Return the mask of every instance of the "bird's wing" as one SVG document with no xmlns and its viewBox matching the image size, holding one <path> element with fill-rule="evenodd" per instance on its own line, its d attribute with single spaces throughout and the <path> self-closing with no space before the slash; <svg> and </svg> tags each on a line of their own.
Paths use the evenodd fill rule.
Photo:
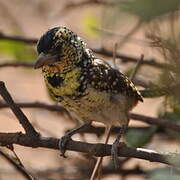
<svg viewBox="0 0 180 180">
<path fill-rule="evenodd" d="M 106 91 L 110 93 L 114 93 L 115 94 L 120 93 L 124 94 L 128 96 L 132 96 L 137 98 L 138 100 L 143 101 L 142 97 L 138 90 L 137 90 L 135 86 L 128 78 L 128 77 L 123 74 L 117 70 L 112 68 L 109 64 L 102 60 L 94 58 L 92 63 L 92 67 L 89 68 L 89 71 L 88 76 L 89 82 L 93 88 L 98 89 L 101 91 Z"/>
</svg>

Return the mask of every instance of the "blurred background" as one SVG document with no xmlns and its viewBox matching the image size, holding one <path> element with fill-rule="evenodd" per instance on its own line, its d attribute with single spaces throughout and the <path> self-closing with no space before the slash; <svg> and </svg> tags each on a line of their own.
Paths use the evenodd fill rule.
<svg viewBox="0 0 180 180">
<path fill-rule="evenodd" d="M 133 112 L 140 114 L 169 120 L 174 123 L 180 124 L 180 30 L 180 15 L 179 10 L 180 4 L 180 0 L 77 0 L 54 0 L 50 1 L 46 0 L 5 0 L 0 0 L 0 80 L 5 82 L 8 89 L 17 103 L 34 103 L 39 102 L 51 104 L 56 104 L 46 90 L 42 75 L 40 70 L 34 70 L 32 67 L 37 55 L 36 50 L 36 40 L 46 31 L 50 28 L 57 26 L 65 26 L 77 33 L 98 56 L 114 65 L 113 61 L 113 53 L 116 54 L 116 67 L 125 74 L 130 75 L 141 55 L 144 54 L 144 60 L 139 69 L 133 81 L 139 89 L 149 88 L 155 89 L 166 88 L 164 96 L 144 99 L 144 103 L 139 103 Z M 15 151 L 28 171 L 32 173 L 37 179 L 60 180 L 78 180 L 89 179 L 91 173 L 95 163 L 96 158 L 83 154 L 68 151 L 66 159 L 60 157 L 58 151 L 51 150 L 40 148 L 34 149 L 15 145 Z M 120 170 L 114 171 L 111 159 L 111 157 L 106 157 L 103 163 L 102 172 L 102 180 L 137 179 L 151 179 L 155 180 L 168 179 L 180 179 L 180 172 L 177 170 L 162 164 L 131 158 L 120 158 L 121 164 Z M 129 129 L 125 136 L 126 142 L 129 146 L 142 147 L 155 150 L 161 152 L 179 152 L 180 142 L 180 133 L 169 129 L 161 128 L 156 125 L 152 125 L 138 121 L 131 120 Z M 65 113 L 55 112 L 51 112 L 42 108 L 23 108 L 23 111 L 32 123 L 41 134 L 45 136 L 60 137 L 68 130 L 73 128 L 78 125 L 76 121 Z M 23 130 L 12 112 L 7 108 L 3 108 L 3 101 L 0 97 L 0 132 L 15 132 Z M 0 179 L 5 180 L 12 179 L 25 179 L 15 169 L 0 156 Z M 89 132 L 73 136 L 73 139 L 85 141 L 94 143 L 99 142 L 104 142 L 104 137 L 99 134 Z M 13 157 L 13 153 L 6 148 L 2 147 L 1 150 Z M 114 142 L 115 136 L 114 132 L 110 139 L 110 143 Z M 101 124 L 94 123 L 93 125 L 97 127 L 105 127 Z M 14 67 L 14 64 L 21 64 L 22 66 Z M 21 38 L 27 39 L 27 41 L 22 40 Z M 6 66 L 4 63 L 10 63 Z"/>
</svg>

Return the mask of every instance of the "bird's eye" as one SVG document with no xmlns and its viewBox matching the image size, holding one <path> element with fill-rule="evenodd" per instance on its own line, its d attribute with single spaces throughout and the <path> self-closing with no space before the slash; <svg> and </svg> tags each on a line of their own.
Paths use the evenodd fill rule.
<svg viewBox="0 0 180 180">
<path fill-rule="evenodd" d="M 58 54 L 60 54 L 62 50 L 62 46 L 60 45 L 58 45 L 56 46 L 51 50 Z"/>
</svg>

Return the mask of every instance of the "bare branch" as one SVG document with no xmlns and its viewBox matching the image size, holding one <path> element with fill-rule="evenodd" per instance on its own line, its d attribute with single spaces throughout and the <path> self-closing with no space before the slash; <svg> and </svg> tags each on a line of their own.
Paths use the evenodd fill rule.
<svg viewBox="0 0 180 180">
<path fill-rule="evenodd" d="M 175 166 L 180 167 L 180 154 L 176 153 L 160 153 L 146 149 L 129 147 L 125 146 L 123 146 L 118 149 L 118 155 L 122 157 L 131 157 L 141 159 L 148 160 L 152 162 L 158 162 Z M 31 147 L 41 147 L 58 150 L 59 149 L 58 145 L 59 139 L 54 138 L 50 137 L 44 137 L 40 136 L 35 138 L 21 133 L 0 133 L 0 140 L 1 146 L 5 146 L 9 144 L 17 144 L 22 146 Z M 88 143 L 77 141 L 70 140 L 67 145 L 67 150 L 85 153 L 99 157 L 106 156 L 111 156 L 111 150 L 112 146 L 99 143 L 94 144 L 92 143 Z"/>
<path fill-rule="evenodd" d="M 7 67 L 22 67 L 33 68 L 34 67 L 34 63 L 22 62 L 6 62 L 4 63 L 0 63 L 0 68 Z"/>
<path fill-rule="evenodd" d="M 46 103 L 38 102 L 31 102 L 33 103 L 29 102 L 31 103 L 25 102 L 27 103 L 16 103 L 19 107 L 24 108 L 41 108 L 46 110 L 59 112 L 62 113 L 68 113 L 66 109 L 62 106 L 56 105 L 51 105 Z M 9 105 L 0 101 L 0 108 L 8 108 L 9 106 Z"/>
<path fill-rule="evenodd" d="M 5 33 L 0 32 L 0 39 L 5 40 L 10 40 L 17 41 L 30 44 L 36 44 L 37 43 L 37 39 L 30 39 L 19 36 L 10 36 L 3 34 Z"/>
<path fill-rule="evenodd" d="M 115 36 L 116 38 L 123 39 L 125 35 L 123 34 L 116 33 L 106 29 L 97 27 L 93 27 L 91 28 L 97 32 L 101 32 L 100 33 L 110 37 Z M 149 46 L 149 41 L 148 41 L 141 39 L 137 39 L 133 37 L 129 37 L 127 41 L 133 43 L 137 45 L 140 45 L 144 47 L 145 46 Z"/>
<path fill-rule="evenodd" d="M 151 117 L 138 114 L 132 113 L 130 113 L 130 118 L 132 118 L 132 119 L 145 122 L 149 124 L 154 124 L 160 126 L 160 127 L 170 129 L 175 131 L 180 132 L 180 126 L 179 124 L 171 123 L 171 120 L 162 119 L 158 118 Z"/>
<path fill-rule="evenodd" d="M 5 86 L 4 82 L 0 81 L 0 94 L 7 103 L 19 121 L 19 122 L 22 126 L 27 134 L 31 135 L 32 136 L 37 136 L 39 135 L 29 121 L 25 115 L 21 110 L 17 104 L 15 104 L 11 96 L 7 90 Z"/>
<path fill-rule="evenodd" d="M 29 174 L 25 168 L 18 164 L 6 154 L 2 151 L 0 149 L 0 155 L 5 159 L 12 165 L 13 165 L 14 168 L 17 169 L 18 173 L 19 171 L 21 175 L 22 174 L 25 178 L 26 179 L 31 180 L 35 180 L 35 178 Z"/>
<path fill-rule="evenodd" d="M 140 67 L 142 62 L 143 62 L 144 56 L 143 54 L 142 54 L 135 67 L 133 70 L 134 71 L 130 74 L 129 78 L 132 82 L 133 81 Z"/>
<path fill-rule="evenodd" d="M 157 60 L 152 58 L 153 59 L 144 59 L 144 62 L 143 60 L 142 65 L 147 65 L 158 68 L 166 68 L 167 70 L 167 68 L 171 69 L 169 68 L 173 69 L 173 66 L 168 65 L 170 64 L 162 63 L 158 63 Z M 126 63 L 130 62 L 133 63 L 137 63 L 138 59 L 139 58 L 132 57 L 121 53 L 117 53 L 116 56 L 116 58 L 118 58 L 123 62 L 121 63 Z M 112 57 L 113 56 L 113 52 L 109 50 L 102 48 L 92 48 L 94 47 L 91 48 L 93 52 L 109 57 Z"/>
</svg>

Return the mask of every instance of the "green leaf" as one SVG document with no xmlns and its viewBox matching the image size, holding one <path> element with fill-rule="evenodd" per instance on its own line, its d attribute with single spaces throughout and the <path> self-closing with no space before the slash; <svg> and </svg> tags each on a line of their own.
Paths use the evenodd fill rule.
<svg viewBox="0 0 180 180">
<path fill-rule="evenodd" d="M 122 10 L 130 14 L 136 15 L 137 16 L 143 21 L 150 21 L 157 17 L 162 16 L 171 12 L 177 11 L 178 10 L 180 5 L 180 1 L 178 0 L 129 0 L 131 1 L 126 1 L 122 3 L 120 3 L 121 10 Z"/>
<path fill-rule="evenodd" d="M 179 180 L 180 178 L 180 174 L 179 176 L 180 172 L 177 170 L 172 169 L 174 168 L 158 168 L 156 169 L 155 169 L 151 171 L 149 171 L 148 175 L 148 179 L 151 180 Z"/>
<path fill-rule="evenodd" d="M 31 60 L 35 59 L 36 55 L 35 50 L 33 49 L 34 48 L 23 43 L 9 40 L 1 40 L 0 43 L 0 53 L 4 55 L 5 56 L 7 56 L 12 59 L 18 61 L 33 61 Z"/>
<path fill-rule="evenodd" d="M 127 144 L 130 146 L 137 147 L 141 147 L 145 145 L 150 141 L 153 136 L 153 135 L 157 128 L 156 126 L 151 126 L 151 127 L 143 129 L 138 128 L 136 129 L 129 129 L 126 134 L 125 136 Z"/>
</svg>

